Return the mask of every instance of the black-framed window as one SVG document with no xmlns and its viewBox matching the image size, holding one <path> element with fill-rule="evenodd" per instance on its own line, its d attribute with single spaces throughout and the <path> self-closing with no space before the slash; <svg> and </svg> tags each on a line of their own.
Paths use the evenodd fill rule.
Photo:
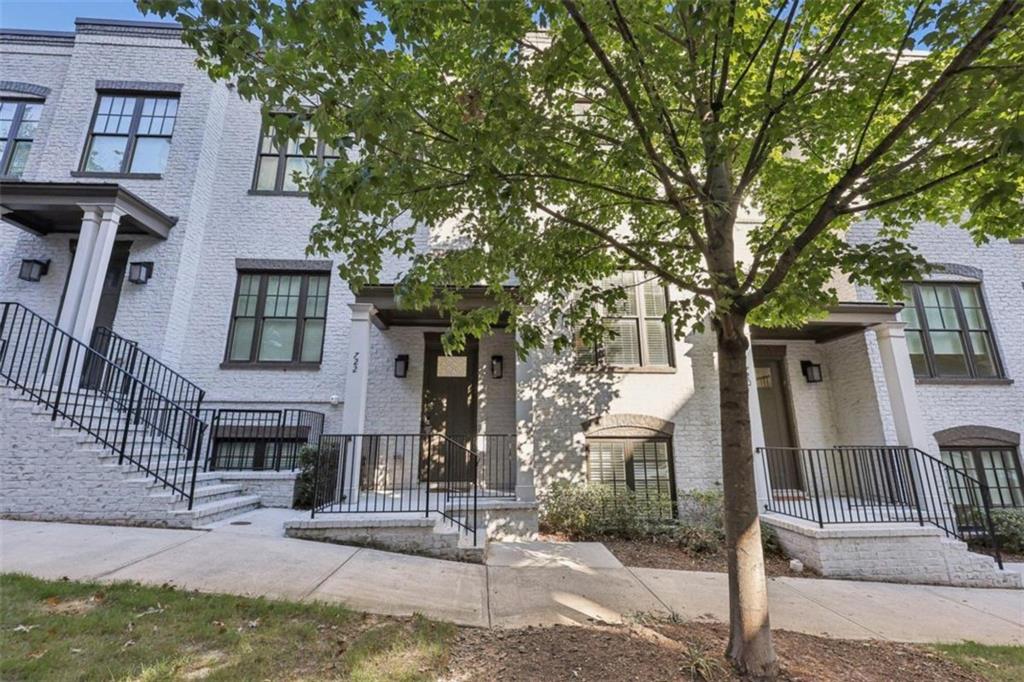
<svg viewBox="0 0 1024 682">
<path fill-rule="evenodd" d="M 259 192 L 277 192 L 298 193 L 303 190 L 296 178 L 296 174 L 303 178 L 308 176 L 314 161 L 319 161 L 329 166 L 339 157 L 338 151 L 321 140 L 317 140 L 311 121 L 305 120 L 299 138 L 288 140 L 285 145 L 278 144 L 276 132 L 272 127 L 266 127 L 261 131 L 260 144 L 253 181 L 253 190 Z M 302 149 L 309 140 L 314 140 L 314 153 L 309 155 Z"/>
<path fill-rule="evenodd" d="M 1024 476 L 1017 448 L 1008 446 L 941 447 L 940 452 L 943 461 L 955 469 L 984 484 L 988 487 L 992 506 L 1000 507 L 1024 507 Z M 951 495 L 956 503 L 967 505 L 973 501 L 977 503 L 981 502 L 980 490 L 966 490 L 965 478 L 950 476 Z"/>
<path fill-rule="evenodd" d="M 211 466 L 211 470 L 291 470 L 298 467 L 298 452 L 306 443 L 306 439 L 232 438 L 215 438 Z"/>
<path fill-rule="evenodd" d="M 995 342 L 979 284 L 972 283 L 948 283 L 929 282 L 905 285 L 905 305 L 900 318 L 906 323 L 905 334 L 915 375 L 919 377 L 952 378 L 1002 378 L 1002 371 Z"/>
<path fill-rule="evenodd" d="M 274 271 L 270 272 L 239 272 L 226 353 L 226 364 L 295 365 L 319 365 L 322 355 L 326 317 L 329 276 L 325 273 L 295 273 Z"/>
<path fill-rule="evenodd" d="M 670 441 L 666 438 L 595 438 L 587 439 L 587 480 L 591 483 L 606 485 L 616 494 L 634 493 L 638 502 L 646 507 L 649 515 L 660 518 L 671 518 L 675 513 L 675 483 Z"/>
<path fill-rule="evenodd" d="M 98 98 L 81 167 L 82 172 L 89 173 L 138 174 L 160 174 L 165 170 L 178 109 L 178 98 L 165 95 L 154 96 L 125 93 L 101 93 Z"/>
<path fill-rule="evenodd" d="M 618 301 L 613 309 L 607 311 L 603 318 L 604 324 L 610 332 L 599 346 L 591 346 L 578 339 L 577 344 L 577 359 L 582 364 L 601 364 L 613 367 L 673 367 L 670 329 L 665 318 L 668 305 L 668 290 L 648 273 L 637 271 L 625 271 L 615 275 L 606 282 L 609 287 L 621 288 L 625 294 L 625 299 Z"/>
<path fill-rule="evenodd" d="M 43 102 L 36 100 L 0 99 L 0 176 L 17 178 L 23 174 L 42 112 Z"/>
</svg>

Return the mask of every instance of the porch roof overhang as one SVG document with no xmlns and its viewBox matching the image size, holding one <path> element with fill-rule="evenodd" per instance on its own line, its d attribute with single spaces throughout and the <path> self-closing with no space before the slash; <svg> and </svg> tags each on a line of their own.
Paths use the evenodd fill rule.
<svg viewBox="0 0 1024 682">
<path fill-rule="evenodd" d="M 106 206 L 119 209 L 123 213 L 119 225 L 119 233 L 142 235 L 166 239 L 178 218 L 169 216 L 125 188 L 115 183 L 33 182 L 6 180 L 0 182 L 0 212 L 4 221 L 27 231 L 43 236 L 56 233 L 79 233 L 85 206 Z"/>
<path fill-rule="evenodd" d="M 777 328 L 751 327 L 751 337 L 754 341 L 799 340 L 806 340 L 823 343 L 835 340 L 852 334 L 859 333 L 868 328 L 881 324 L 896 322 L 903 305 L 893 305 L 877 302 L 843 302 L 831 308 L 828 317 L 822 320 L 810 321 L 798 328 Z"/>
<path fill-rule="evenodd" d="M 412 310 L 400 308 L 395 293 L 396 286 L 392 284 L 365 286 L 355 295 L 356 303 L 367 303 L 374 306 L 375 311 L 371 319 L 374 325 L 381 329 L 386 329 L 393 326 L 410 326 L 447 327 L 451 319 L 436 309 Z M 483 285 L 458 289 L 461 299 L 458 305 L 459 310 L 470 310 L 495 303 L 494 298 Z M 504 315 L 494 327 L 501 328 L 507 326 L 507 320 Z M 516 287 L 505 287 L 510 290 Z"/>
</svg>

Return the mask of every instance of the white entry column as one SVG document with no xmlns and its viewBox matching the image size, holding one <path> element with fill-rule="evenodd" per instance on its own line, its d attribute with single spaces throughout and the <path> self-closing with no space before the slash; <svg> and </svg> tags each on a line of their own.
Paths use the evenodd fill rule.
<svg viewBox="0 0 1024 682">
<path fill-rule="evenodd" d="M 104 284 L 120 220 L 125 213 L 115 206 L 102 210 L 102 216 L 97 227 L 95 238 L 88 257 L 88 268 L 81 289 L 81 293 L 74 328 L 73 336 L 88 344 L 91 340 Z M 76 252 L 76 263 L 79 256 Z"/>
<path fill-rule="evenodd" d="M 916 383 L 902 323 L 888 323 L 874 327 L 877 339 L 882 366 L 891 405 L 894 423 L 899 444 L 908 447 L 914 447 L 926 452 L 930 449 L 928 436 L 924 425 L 916 391 Z"/>
<path fill-rule="evenodd" d="M 362 437 L 365 425 L 370 347 L 371 318 L 375 311 L 374 305 L 363 303 L 350 303 L 351 318 L 348 355 L 347 359 L 342 422 L 342 434 L 355 437 L 342 445 L 340 456 L 344 457 L 340 467 L 343 472 L 344 490 L 336 491 L 344 496 L 348 504 L 353 504 L 358 500 L 361 469 Z"/>
<path fill-rule="evenodd" d="M 86 286 L 91 260 L 104 210 L 101 206 L 88 205 L 82 206 L 83 214 L 80 231 L 58 322 L 59 328 L 70 335 L 74 335 L 83 293 Z"/>
<path fill-rule="evenodd" d="M 517 464 L 515 492 L 517 500 L 532 502 L 536 501 L 536 495 L 533 466 L 534 456 L 533 399 L 530 386 L 531 360 L 521 361 L 516 357 L 515 385 L 516 457 Z"/>
<path fill-rule="evenodd" d="M 748 382 L 748 397 L 755 483 L 759 511 L 763 510 L 769 501 L 769 481 L 766 466 L 766 456 L 758 452 L 758 448 L 765 448 L 765 440 L 753 353 L 753 345 L 749 343 L 748 336 L 747 364 Z"/>
</svg>

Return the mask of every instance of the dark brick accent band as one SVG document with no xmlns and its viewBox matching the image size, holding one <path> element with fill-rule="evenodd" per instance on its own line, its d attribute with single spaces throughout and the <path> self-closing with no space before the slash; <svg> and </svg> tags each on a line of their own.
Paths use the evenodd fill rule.
<svg viewBox="0 0 1024 682">
<path fill-rule="evenodd" d="M 16 81 L 0 80 L 0 91 L 16 92 L 39 97 L 44 98 L 48 97 L 51 91 L 50 88 L 40 85 Z"/>
<path fill-rule="evenodd" d="M 981 281 L 983 272 L 980 268 L 971 266 L 953 263 L 932 263 L 935 272 L 971 278 Z"/>
<path fill-rule="evenodd" d="M 934 435 L 939 447 L 976 446 L 983 446 L 987 445 L 998 446 L 1019 446 L 1021 439 L 1020 434 L 1004 429 L 993 427 L 974 425 L 965 425 L 937 431 Z"/>
<path fill-rule="evenodd" d="M 101 91 L 123 91 L 146 92 L 171 93 L 181 93 L 184 84 L 178 83 L 135 81 L 105 80 L 96 80 L 96 90 Z"/>
<path fill-rule="evenodd" d="M 266 271 L 270 270 L 289 271 L 329 272 L 334 264 L 329 260 L 254 259 L 242 258 L 235 258 L 236 270 L 255 270 Z"/>
<path fill-rule="evenodd" d="M 583 422 L 581 426 L 588 437 L 595 437 L 599 436 L 608 437 L 638 438 L 649 437 L 671 437 L 674 431 L 675 424 L 666 420 L 648 415 L 630 414 L 611 414 L 590 419 Z"/>
</svg>

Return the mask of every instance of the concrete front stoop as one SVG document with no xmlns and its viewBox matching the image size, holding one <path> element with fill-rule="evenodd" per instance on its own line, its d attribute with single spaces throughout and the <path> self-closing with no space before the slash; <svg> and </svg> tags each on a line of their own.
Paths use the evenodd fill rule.
<svg viewBox="0 0 1024 682">
<path fill-rule="evenodd" d="M 284 525 L 287 537 L 374 548 L 397 552 L 475 563 L 483 563 L 486 550 L 486 536 L 478 531 L 475 544 L 472 534 L 460 529 L 438 513 L 427 517 L 419 513 L 366 514 L 360 513 L 326 514 L 316 518 L 286 521 Z"/>
<path fill-rule="evenodd" d="M 52 422 L 50 412 L 15 389 L 0 387 L 0 508 L 0 517 L 22 520 L 85 522 L 175 528 L 194 528 L 250 511 L 260 506 L 260 496 L 246 493 L 242 485 L 214 475 L 198 474 L 192 508 L 161 483 L 129 466 L 119 464 L 117 455 L 96 442 L 93 437 L 59 418 Z M 164 472 L 186 467 L 185 460 L 166 459 L 160 470 Z"/>
<path fill-rule="evenodd" d="M 943 530 L 933 526 L 912 523 L 848 524 L 819 527 L 816 523 L 771 513 L 761 513 L 762 520 L 777 531 L 780 544 L 787 554 L 823 576 L 858 580 L 990 588 L 1024 588 L 1024 574 L 1011 570 L 1000 570 L 993 557 L 971 552 L 964 542 L 947 536 Z"/>
</svg>

